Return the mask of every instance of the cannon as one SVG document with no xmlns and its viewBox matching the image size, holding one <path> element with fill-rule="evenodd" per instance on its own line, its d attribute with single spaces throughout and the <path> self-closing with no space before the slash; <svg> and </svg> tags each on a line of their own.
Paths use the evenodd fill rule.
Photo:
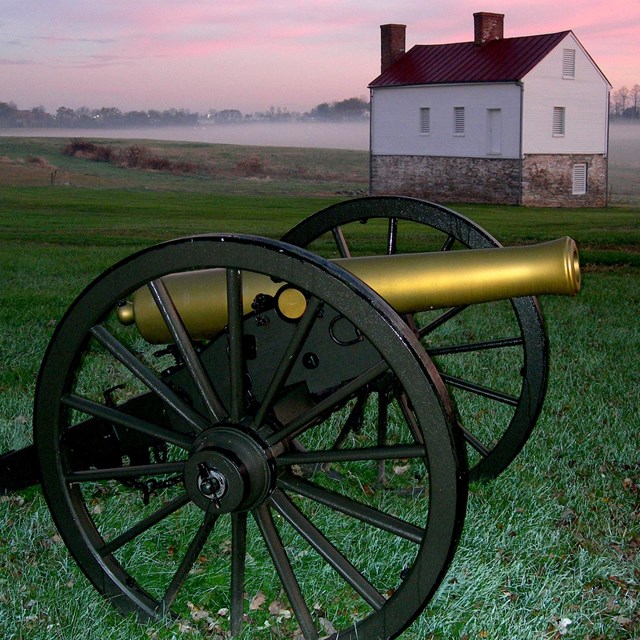
<svg viewBox="0 0 640 640">
<path fill-rule="evenodd" d="M 286 599 L 292 634 L 304 638 L 397 638 L 420 613 L 446 574 L 463 526 L 469 481 L 497 476 L 521 450 L 538 416 L 546 388 L 547 340 L 536 294 L 576 294 L 581 284 L 577 250 L 569 238 L 532 247 L 504 248 L 479 226 L 452 210 L 420 200 L 382 197 L 353 200 L 324 209 L 294 228 L 279 241 L 250 235 L 210 234 L 177 239 L 136 253 L 103 273 L 80 294 L 57 326 L 43 360 L 36 387 L 33 449 L 5 459 L 5 467 L 17 471 L 17 461 L 37 456 L 37 476 L 61 537 L 90 581 L 119 611 L 147 620 L 168 616 L 189 617 L 193 609 L 218 611 L 223 631 L 237 638 L 247 626 L 260 625 L 259 612 L 249 609 L 247 599 L 260 592 L 269 602 Z M 402 243 L 408 239 L 421 251 L 405 256 Z"/>
</svg>

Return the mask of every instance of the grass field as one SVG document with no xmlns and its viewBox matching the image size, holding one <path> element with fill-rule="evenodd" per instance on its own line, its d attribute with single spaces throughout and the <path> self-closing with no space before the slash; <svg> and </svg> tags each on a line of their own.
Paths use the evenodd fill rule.
<svg viewBox="0 0 640 640">
<path fill-rule="evenodd" d="M 550 297 L 542 299 L 551 345 L 550 381 L 545 407 L 531 439 L 515 462 L 496 481 L 472 486 L 463 536 L 451 569 L 424 613 L 402 637 L 410 640 L 495 638 L 608 640 L 640 637 L 640 560 L 640 393 L 638 389 L 638 354 L 640 350 L 640 210 L 632 206 L 595 210 L 556 210 L 466 205 L 455 207 L 484 226 L 506 244 L 531 243 L 567 234 L 579 241 L 584 269 L 583 289 L 576 299 Z M 306 216 L 366 186 L 350 152 L 266 150 L 260 162 L 280 169 L 277 177 L 238 175 L 238 165 L 253 157 L 254 150 L 228 147 L 227 166 L 217 174 L 187 175 L 124 168 L 61 155 L 59 141 L 4 140 L 0 157 L 25 159 L 21 164 L 0 159 L 0 451 L 22 447 L 31 442 L 32 401 L 38 368 L 55 325 L 76 295 L 105 268 L 136 250 L 173 237 L 213 231 L 250 232 L 277 238 Z M 224 638 L 215 625 L 216 613 L 192 609 L 190 619 L 177 623 L 139 625 L 133 618 L 123 619 L 93 590 L 74 563 L 56 531 L 38 487 L 0 497 L 0 636 L 18 640 Z M 242 638 L 294 638 L 293 628 L 278 606 L 268 613 L 269 600 L 253 615 L 261 617 L 260 629 L 246 631 Z M 193 145 L 189 155 L 214 164 L 206 145 Z M 180 158 L 185 146 L 161 143 Z M 308 166 L 302 177 L 291 177 L 299 166 Z"/>
<path fill-rule="evenodd" d="M 368 188 L 367 153 L 358 151 L 337 151 L 329 149 L 250 147 L 179 142 L 158 142 L 127 140 L 100 140 L 95 143 L 122 154 L 124 166 L 117 162 L 95 162 L 82 152 L 74 156 L 63 155 L 63 149 L 68 141 L 54 138 L 2 138 L 0 145 L 0 186 L 34 186 L 51 184 L 52 178 L 57 186 L 96 187 L 110 189 L 140 189 L 163 192 L 170 191 L 260 195 L 277 194 L 282 195 L 309 194 L 330 195 L 339 192 L 357 192 Z M 142 149 L 147 160 L 162 159 L 158 166 L 173 166 L 172 170 L 156 171 L 129 170 L 126 165 L 131 163 L 131 148 Z"/>
</svg>

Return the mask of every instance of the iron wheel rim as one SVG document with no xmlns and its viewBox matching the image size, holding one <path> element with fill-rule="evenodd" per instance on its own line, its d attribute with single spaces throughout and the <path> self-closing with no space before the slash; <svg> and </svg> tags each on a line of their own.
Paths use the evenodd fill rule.
<svg viewBox="0 0 640 640">
<path fill-rule="evenodd" d="M 340 638 L 355 638 L 364 632 L 368 638 L 393 638 L 415 619 L 442 579 L 453 556 L 462 525 L 466 501 L 466 479 L 458 435 L 452 425 L 452 413 L 437 372 L 404 325 L 383 301 L 343 270 L 300 249 L 274 241 L 247 236 L 211 235 L 176 240 L 141 252 L 119 263 L 94 281 L 75 301 L 56 329 L 44 359 L 37 384 L 34 418 L 34 437 L 38 452 L 44 494 L 64 541 L 89 580 L 124 613 L 135 612 L 144 619 L 162 617 L 171 609 L 134 578 L 125 560 L 116 559 L 113 539 L 107 541 L 87 496 L 88 484 L 71 466 L 69 446 L 64 442 L 76 383 L 83 365 L 81 356 L 100 333 L 98 329 L 120 300 L 145 283 L 156 280 L 170 272 L 218 266 L 232 272 L 239 269 L 259 270 L 307 289 L 311 295 L 330 297 L 332 305 L 362 329 L 381 352 L 407 392 L 426 444 L 424 460 L 429 472 L 428 512 L 423 534 L 410 569 L 398 584 L 399 588 L 354 626 L 340 631 Z M 279 547 L 272 528 L 274 512 L 295 519 L 289 504 L 281 497 L 291 490 L 290 465 L 285 465 L 283 473 L 277 473 L 277 490 L 252 510 L 264 538 Z M 206 511 L 173 579 L 181 570 L 190 551 L 202 549 L 198 537 L 207 539 L 219 516 Z M 301 603 L 295 612 L 305 638 L 318 637 L 300 617 L 308 618 Z M 163 520 L 182 510 L 179 494 L 152 513 L 173 509 Z M 232 513 L 232 529 L 247 531 L 246 517 L 240 512 Z M 184 432 L 173 438 L 186 447 Z M 122 547 L 136 543 L 139 536 L 134 534 Z M 270 550 L 278 574 L 283 568 Z M 177 592 L 189 578 L 185 572 Z M 129 535 L 136 522 L 120 536 Z"/>
<path fill-rule="evenodd" d="M 511 337 L 511 345 L 504 349 L 520 348 L 522 352 L 521 363 L 513 368 L 513 377 L 520 376 L 523 382 L 517 392 L 495 393 L 497 405 L 508 404 L 515 407 L 508 422 L 490 442 L 474 441 L 474 427 L 463 423 L 468 453 L 477 456 L 469 462 L 469 481 L 493 479 L 505 470 L 523 448 L 531 434 L 542 408 L 546 392 L 548 373 L 548 341 L 540 305 L 535 296 L 510 299 L 510 303 L 517 325 L 519 335 Z M 427 225 L 446 236 L 440 250 L 453 250 L 455 243 L 471 249 L 501 247 L 501 243 L 479 225 L 460 213 L 438 204 L 414 198 L 395 196 L 374 196 L 354 199 L 332 205 L 305 219 L 283 236 L 283 241 L 306 248 L 323 235 L 331 233 L 341 258 L 349 251 L 342 228 L 349 224 L 365 222 L 370 219 L 386 219 L 390 222 L 385 253 L 394 253 L 392 244 L 397 242 L 398 221 Z M 457 405 L 465 401 L 465 392 L 491 395 L 493 391 L 488 385 L 472 385 L 464 391 L 465 380 L 454 376 L 448 376 L 440 364 L 435 362 Z M 438 330 L 449 322 L 446 318 L 429 335 L 437 337 Z M 391 223 L 396 220 L 395 237 L 392 237 Z M 425 348 L 433 356 L 438 353 L 437 345 L 435 349 Z M 451 309 L 452 317 L 456 316 L 456 309 Z"/>
</svg>

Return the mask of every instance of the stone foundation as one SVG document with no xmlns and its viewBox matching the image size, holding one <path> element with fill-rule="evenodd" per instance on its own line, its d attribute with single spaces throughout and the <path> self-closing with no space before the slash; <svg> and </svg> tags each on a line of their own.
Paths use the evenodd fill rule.
<svg viewBox="0 0 640 640">
<path fill-rule="evenodd" d="M 607 207 L 608 163 L 604 155 L 527 155 L 522 162 L 516 159 L 466 158 L 397 155 L 393 156 L 372 155 L 370 165 L 370 191 L 372 195 L 406 195 L 443 203 L 458 202 L 557 207 Z M 587 193 L 580 195 L 573 195 L 573 164 L 587 163 Z"/>
<path fill-rule="evenodd" d="M 527 206 L 588 207 L 607 207 L 608 164 L 603 155 L 590 155 L 526 155 L 523 161 L 522 182 L 522 205 Z M 587 189 L 585 194 L 573 196 L 573 164 L 587 163 Z"/>
<path fill-rule="evenodd" d="M 372 155 L 370 167 L 370 190 L 372 195 L 403 195 L 417 197 L 437 202 L 463 202 L 518 205 L 520 198 L 520 161 L 516 159 L 461 158 L 449 157 L 419 156 L 392 156 Z"/>
</svg>

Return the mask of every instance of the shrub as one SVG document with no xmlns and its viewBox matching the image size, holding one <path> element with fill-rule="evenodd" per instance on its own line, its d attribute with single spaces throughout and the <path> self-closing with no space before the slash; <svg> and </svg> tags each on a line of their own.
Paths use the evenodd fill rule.
<svg viewBox="0 0 640 640">
<path fill-rule="evenodd" d="M 81 157 L 100 162 L 112 162 L 114 159 L 114 151 L 108 146 L 100 145 L 80 139 L 73 139 L 66 144 L 62 150 L 62 154 L 72 157 Z"/>
<path fill-rule="evenodd" d="M 117 155 L 112 148 L 102 145 L 96 145 L 96 147 L 92 159 L 99 162 L 112 162 Z"/>
<path fill-rule="evenodd" d="M 80 139 L 73 139 L 65 144 L 61 152 L 66 156 L 85 158 L 93 161 L 113 163 L 132 168 L 162 171 L 172 171 L 178 173 L 191 173 L 198 171 L 198 164 L 183 160 L 174 162 L 169 159 L 153 153 L 151 149 L 143 145 L 135 144 L 122 150 L 97 144 Z M 257 175 L 261 170 L 260 160 L 256 158 L 250 161 L 245 169 L 246 175 Z"/>
<path fill-rule="evenodd" d="M 142 167 L 149 157 L 149 151 L 147 147 L 135 144 L 129 147 L 125 152 L 125 161 L 127 166 L 131 168 L 138 167 Z"/>
<path fill-rule="evenodd" d="M 237 161 L 235 167 L 235 172 L 240 175 L 247 177 L 251 177 L 260 176 L 265 174 L 265 168 L 260 157 L 254 156 L 246 160 Z"/>
<path fill-rule="evenodd" d="M 180 161 L 172 162 L 171 171 L 178 173 L 194 173 L 198 171 L 198 164 L 184 160 Z"/>
<path fill-rule="evenodd" d="M 86 154 L 91 154 L 95 151 L 96 145 L 93 143 L 80 139 L 73 139 L 66 143 L 62 150 L 63 155 L 74 157 L 77 153 Z"/>
<path fill-rule="evenodd" d="M 27 163 L 42 166 L 47 166 L 49 165 L 48 161 L 44 158 L 40 156 L 28 156 L 26 159 Z"/>
<path fill-rule="evenodd" d="M 171 161 L 166 158 L 161 157 L 156 155 L 153 155 L 145 158 L 141 166 L 146 169 L 146 168 L 154 170 L 163 171 L 168 171 L 172 169 L 172 165 Z"/>
</svg>

